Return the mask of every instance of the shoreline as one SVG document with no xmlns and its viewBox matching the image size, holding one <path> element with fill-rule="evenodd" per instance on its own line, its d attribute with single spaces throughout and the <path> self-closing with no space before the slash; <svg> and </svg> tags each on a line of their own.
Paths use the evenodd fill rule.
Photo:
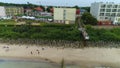
<svg viewBox="0 0 120 68">
<path fill-rule="evenodd" d="M 13 45 L 9 44 L 10 45 L 6 44 L 0 44 L 0 59 L 8 59 L 19 60 L 23 61 L 21 60 L 40 62 L 42 61 L 45 62 L 59 64 L 59 66 L 63 58 L 64 60 L 66 65 L 74 65 L 87 66 L 86 68 L 90 66 L 97 66 L 95 65 L 101 66 L 99 65 L 106 66 L 110 66 L 116 68 L 120 68 L 120 61 L 119 56 L 120 58 L 120 49 L 118 48 L 100 48 L 96 47 L 92 48 L 93 47 L 83 48 L 77 48 L 79 49 L 73 48 L 67 48 L 57 47 L 41 46 L 36 46 L 32 45 L 34 46 L 22 45 L 15 45 L 17 44 Z M 8 50 L 8 51 L 6 50 L 7 48 Z M 32 55 L 31 53 L 32 50 Z M 118 67 L 115 67 L 116 66 Z"/>
<path fill-rule="evenodd" d="M 27 62 L 37 62 L 48 63 L 57 65 L 61 65 L 60 64 L 53 62 L 52 61 L 41 58 L 39 58 L 33 57 L 35 58 L 27 57 L 15 57 L 3 56 L 5 57 L 1 56 L 0 57 L 0 62 L 1 60 L 8 61 L 17 61 L 22 62 L 20 61 L 24 62 L 22 61 Z"/>
</svg>

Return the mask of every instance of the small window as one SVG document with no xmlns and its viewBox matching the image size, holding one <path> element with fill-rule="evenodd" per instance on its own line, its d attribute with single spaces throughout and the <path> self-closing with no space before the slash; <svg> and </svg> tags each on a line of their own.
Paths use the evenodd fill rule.
<svg viewBox="0 0 120 68">
<path fill-rule="evenodd" d="M 104 13 L 100 13 L 100 16 L 104 16 Z"/>
<path fill-rule="evenodd" d="M 106 12 L 111 12 L 111 9 L 106 9 Z"/>
<path fill-rule="evenodd" d="M 108 17 L 105 17 L 105 19 L 108 19 Z"/>
<path fill-rule="evenodd" d="M 112 12 L 117 12 L 117 9 L 113 9 Z"/>
<path fill-rule="evenodd" d="M 107 5 L 107 8 L 111 8 L 113 6 L 111 5 Z"/>
</svg>

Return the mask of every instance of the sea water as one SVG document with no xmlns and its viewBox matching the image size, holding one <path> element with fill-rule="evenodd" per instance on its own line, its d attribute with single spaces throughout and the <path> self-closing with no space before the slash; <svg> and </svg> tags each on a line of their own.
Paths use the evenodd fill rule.
<svg viewBox="0 0 120 68">
<path fill-rule="evenodd" d="M 45 61 L 37 61 L 29 60 L 23 59 L 25 60 L 21 59 L 23 60 L 19 59 L 0 59 L 0 68 L 61 68 L 61 64 L 54 63 Z M 65 68 L 81 68 L 79 66 L 73 65 L 65 65 Z"/>
<path fill-rule="evenodd" d="M 32 61 L 18 60 L 8 60 L 0 59 L 0 68 L 60 68 L 60 65 L 58 65 L 54 63 L 47 62 L 39 61 Z"/>
</svg>

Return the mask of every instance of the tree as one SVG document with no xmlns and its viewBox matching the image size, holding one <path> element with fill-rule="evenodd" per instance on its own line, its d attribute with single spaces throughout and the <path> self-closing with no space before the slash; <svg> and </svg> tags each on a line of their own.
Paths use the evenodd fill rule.
<svg viewBox="0 0 120 68">
<path fill-rule="evenodd" d="M 72 7 L 78 9 L 79 9 L 79 6 L 75 5 L 77 6 Z"/>
<path fill-rule="evenodd" d="M 47 12 L 51 12 L 51 9 L 54 7 L 52 6 L 48 6 L 47 8 Z"/>
<path fill-rule="evenodd" d="M 82 16 L 81 19 L 84 24 L 96 25 L 97 23 L 97 19 L 92 16 L 89 12 L 85 12 Z"/>
</svg>

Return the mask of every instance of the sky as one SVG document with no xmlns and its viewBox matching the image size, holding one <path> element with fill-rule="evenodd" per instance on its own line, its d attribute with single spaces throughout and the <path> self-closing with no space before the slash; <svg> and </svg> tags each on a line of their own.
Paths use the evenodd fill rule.
<svg viewBox="0 0 120 68">
<path fill-rule="evenodd" d="M 0 0 L 0 2 L 11 3 L 15 3 L 22 4 L 22 3 L 26 4 L 27 2 L 39 5 L 46 5 L 51 6 L 49 5 L 56 6 L 73 6 L 77 5 L 81 7 L 82 5 L 82 7 L 85 6 L 89 6 L 92 4 L 90 3 L 99 2 L 113 2 L 118 4 L 119 3 L 120 5 L 120 0 Z"/>
</svg>

